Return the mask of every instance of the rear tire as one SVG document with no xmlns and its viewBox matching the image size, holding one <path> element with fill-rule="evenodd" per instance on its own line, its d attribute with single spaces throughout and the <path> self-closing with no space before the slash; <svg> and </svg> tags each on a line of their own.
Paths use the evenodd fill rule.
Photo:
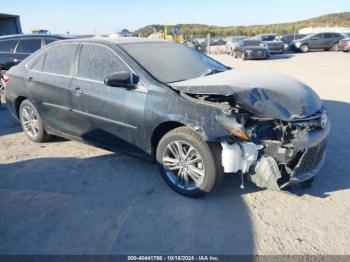
<svg viewBox="0 0 350 262">
<path fill-rule="evenodd" d="M 37 110 L 33 104 L 28 99 L 23 101 L 20 105 L 19 112 L 19 117 L 22 128 L 24 132 L 29 139 L 34 142 L 43 142 L 47 141 L 50 137 L 45 130 L 43 125 L 42 120 Z"/>
<path fill-rule="evenodd" d="M 339 51 L 339 44 L 338 43 L 334 43 L 332 46 L 331 50 L 334 51 Z"/>
<path fill-rule="evenodd" d="M 157 147 L 156 156 L 160 171 L 165 182 L 175 191 L 189 197 L 200 197 L 210 192 L 222 182 L 224 175 L 223 168 L 221 164 L 221 147 L 217 144 L 209 145 L 198 133 L 191 128 L 187 127 L 180 127 L 170 131 L 162 137 Z"/>
</svg>

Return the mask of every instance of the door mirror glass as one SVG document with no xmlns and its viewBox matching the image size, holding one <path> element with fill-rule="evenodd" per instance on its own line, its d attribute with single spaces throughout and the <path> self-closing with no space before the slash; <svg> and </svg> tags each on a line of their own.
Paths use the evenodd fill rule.
<svg viewBox="0 0 350 262">
<path fill-rule="evenodd" d="M 106 78 L 105 77 L 104 83 L 109 86 L 114 87 L 122 87 L 131 88 L 136 86 L 139 82 L 139 77 L 126 71 L 119 71 L 121 72 L 117 72 L 113 73 Z"/>
</svg>

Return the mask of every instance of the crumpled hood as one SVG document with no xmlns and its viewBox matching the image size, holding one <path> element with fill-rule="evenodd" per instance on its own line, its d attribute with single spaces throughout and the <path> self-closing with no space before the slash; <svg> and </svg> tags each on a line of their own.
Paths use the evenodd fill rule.
<svg viewBox="0 0 350 262">
<path fill-rule="evenodd" d="M 168 84 L 173 88 L 179 91 L 189 94 L 197 94 L 234 96 L 236 103 L 245 109 L 259 116 L 283 120 L 286 121 L 307 117 L 322 109 L 322 104 L 320 98 L 311 88 L 292 77 L 285 75 L 276 73 L 254 70 L 239 70 L 235 69 L 220 73 L 201 77 L 189 80 Z"/>
</svg>

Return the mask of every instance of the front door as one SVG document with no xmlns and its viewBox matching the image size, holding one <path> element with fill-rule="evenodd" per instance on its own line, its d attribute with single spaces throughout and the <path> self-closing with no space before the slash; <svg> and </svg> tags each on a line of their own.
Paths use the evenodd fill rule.
<svg viewBox="0 0 350 262">
<path fill-rule="evenodd" d="M 72 99 L 72 110 L 74 131 L 77 136 L 97 144 L 112 148 L 117 148 L 121 150 L 136 154 L 142 154 L 144 148 L 142 148 L 144 136 L 144 108 L 146 96 L 145 88 L 134 89 L 130 90 L 123 87 L 111 87 L 104 84 L 103 80 L 112 73 L 123 71 L 131 72 L 131 70 L 120 58 L 115 51 L 106 46 L 98 44 L 89 43 L 81 45 L 80 53 L 78 63 L 76 70 L 76 76 L 72 79 L 71 90 L 73 94 Z"/>
<path fill-rule="evenodd" d="M 323 34 L 318 34 L 314 36 L 313 36 L 310 41 L 310 47 L 313 49 L 319 49 L 323 48 L 323 44 L 324 38 Z"/>
</svg>

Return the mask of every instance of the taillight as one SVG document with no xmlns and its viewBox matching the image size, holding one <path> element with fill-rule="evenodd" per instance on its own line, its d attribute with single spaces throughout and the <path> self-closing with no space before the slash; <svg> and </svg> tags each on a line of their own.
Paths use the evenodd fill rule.
<svg viewBox="0 0 350 262">
<path fill-rule="evenodd" d="M 2 81 L 2 85 L 5 87 L 6 87 L 8 83 L 9 83 L 11 79 L 8 75 L 4 75 L 1 80 Z"/>
</svg>

